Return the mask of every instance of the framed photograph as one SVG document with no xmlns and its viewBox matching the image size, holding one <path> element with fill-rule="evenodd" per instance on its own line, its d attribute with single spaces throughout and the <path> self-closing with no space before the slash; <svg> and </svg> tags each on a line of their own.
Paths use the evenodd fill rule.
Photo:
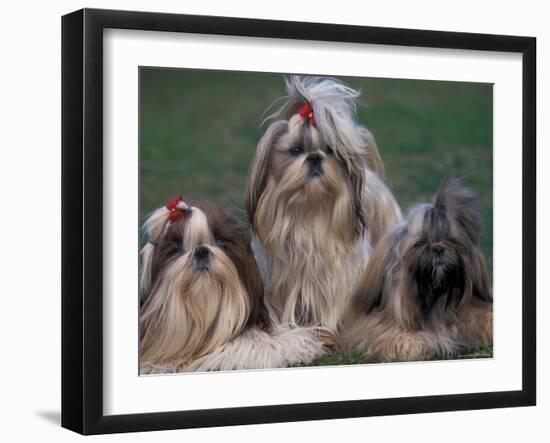
<svg viewBox="0 0 550 443">
<path fill-rule="evenodd" d="M 535 38 L 202 16 L 84 9 L 62 17 L 62 284 L 62 426 L 83 434 L 93 434 L 523 406 L 536 404 L 536 169 Z"/>
</svg>

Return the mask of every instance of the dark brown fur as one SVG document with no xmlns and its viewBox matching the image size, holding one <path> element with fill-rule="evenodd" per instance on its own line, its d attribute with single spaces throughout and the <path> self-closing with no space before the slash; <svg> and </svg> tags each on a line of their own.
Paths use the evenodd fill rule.
<svg viewBox="0 0 550 443">
<path fill-rule="evenodd" d="M 411 360 L 453 355 L 492 343 L 492 295 L 485 263 L 479 246 L 482 224 L 481 216 L 475 194 L 456 180 L 447 180 L 440 188 L 432 205 L 422 205 L 412 210 L 406 221 L 389 232 L 376 247 L 342 323 L 343 332 L 339 340 L 340 346 L 345 350 L 356 348 L 374 358 L 382 360 Z"/>
</svg>

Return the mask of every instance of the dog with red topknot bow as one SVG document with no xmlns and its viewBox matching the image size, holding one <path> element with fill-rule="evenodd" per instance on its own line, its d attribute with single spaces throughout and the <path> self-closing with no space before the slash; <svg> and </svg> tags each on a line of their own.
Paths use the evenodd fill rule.
<svg viewBox="0 0 550 443">
<path fill-rule="evenodd" d="M 191 204 L 178 197 L 151 213 L 144 226 L 149 241 L 142 249 L 140 257 L 140 286 L 142 305 L 140 311 L 140 370 L 141 374 L 242 369 L 277 368 L 295 364 L 309 364 L 322 353 L 323 347 L 319 329 L 298 327 L 276 323 L 266 307 L 261 277 L 253 256 L 247 231 L 233 215 L 204 202 Z"/>
<path fill-rule="evenodd" d="M 358 92 L 336 80 L 322 77 L 293 77 L 287 80 L 288 93 L 281 108 L 267 119 L 271 122 L 260 141 L 249 173 L 246 206 L 253 233 L 253 248 L 261 270 L 268 301 L 272 304 L 281 321 L 305 325 L 321 325 L 336 333 L 338 320 L 349 296 L 366 265 L 372 248 L 389 228 L 401 218 L 400 210 L 392 194 L 383 181 L 384 167 L 372 135 L 356 122 L 355 109 Z"/>
</svg>

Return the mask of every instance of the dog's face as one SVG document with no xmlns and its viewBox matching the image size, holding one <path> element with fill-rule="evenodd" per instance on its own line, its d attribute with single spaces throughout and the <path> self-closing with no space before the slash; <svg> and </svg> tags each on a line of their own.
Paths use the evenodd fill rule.
<svg viewBox="0 0 550 443">
<path fill-rule="evenodd" d="M 319 130 L 299 115 L 295 115 L 287 122 L 277 122 L 260 143 L 260 148 L 267 157 L 263 168 L 252 171 L 252 180 L 248 186 L 256 188 L 248 194 L 254 194 L 254 201 L 249 197 L 248 206 L 252 224 L 264 243 L 274 252 L 280 247 L 279 243 L 289 236 L 299 232 L 299 225 L 312 221 L 318 222 L 317 228 L 310 224 L 312 230 L 319 229 L 319 236 L 325 236 L 328 231 L 343 244 L 349 244 L 357 234 L 362 233 L 366 224 L 362 210 L 361 195 L 363 179 L 361 171 L 356 168 L 349 169 L 345 161 L 338 156 L 338 151 L 323 138 Z M 357 158 L 358 165 L 363 159 Z"/>
<path fill-rule="evenodd" d="M 429 316 L 436 306 L 441 311 L 451 308 L 456 310 L 463 298 L 473 296 L 488 301 L 491 297 L 488 287 L 487 273 L 479 246 L 482 224 L 481 214 L 475 194 L 455 180 L 448 180 L 440 188 L 432 204 L 418 206 L 408 217 L 401 245 L 404 269 L 412 293 L 416 294 L 416 301 L 424 317 Z"/>
<path fill-rule="evenodd" d="M 274 114 L 275 120 L 270 124 L 258 145 L 249 175 L 246 204 L 250 222 L 255 230 L 262 236 L 261 227 L 272 226 L 277 222 L 291 224 L 296 220 L 317 220 L 323 217 L 326 225 L 337 226 L 341 234 L 353 235 L 363 232 L 366 224 L 363 206 L 363 193 L 364 171 L 366 167 L 366 144 L 355 121 L 354 102 L 359 93 L 332 79 L 292 77 L 287 83 L 289 95 L 281 109 Z"/>
<path fill-rule="evenodd" d="M 466 262 L 470 261 L 469 252 L 472 248 L 476 248 L 460 226 L 453 222 L 445 211 L 439 207 L 427 206 L 417 212 L 409 222 L 407 230 L 408 239 L 405 243 L 404 258 L 405 269 L 412 284 L 416 286 L 416 292 L 419 304 L 423 314 L 427 315 L 440 300 L 444 300 L 447 308 L 451 303 L 458 304 L 464 292 L 466 267 Z"/>
<path fill-rule="evenodd" d="M 271 232 L 273 227 L 277 229 L 308 220 L 324 220 L 324 227 L 331 226 L 333 235 L 347 242 L 364 231 L 366 222 L 362 204 L 363 174 L 362 167 L 364 160 L 359 153 L 347 152 L 347 157 L 342 155 L 342 146 L 332 145 L 318 128 L 296 113 L 287 121 L 277 121 L 270 126 L 259 144 L 257 154 L 252 166 L 247 193 L 247 208 L 251 224 L 267 244 L 271 233 L 275 238 L 285 238 L 285 232 Z"/>
<path fill-rule="evenodd" d="M 286 195 L 289 201 L 288 207 L 307 205 L 317 205 L 325 199 L 335 199 L 344 195 L 354 198 L 354 187 L 363 180 L 361 176 L 352 176 L 333 148 L 322 137 L 318 129 L 298 115 L 294 115 L 289 121 L 285 128 L 273 142 L 270 147 L 270 168 L 266 173 L 268 182 L 270 181 Z"/>
<path fill-rule="evenodd" d="M 140 326 L 142 361 L 152 363 L 169 362 L 179 359 L 192 359 L 205 354 L 241 333 L 248 326 L 254 324 L 264 327 L 268 327 L 268 320 L 263 303 L 263 289 L 260 275 L 253 257 L 246 231 L 234 217 L 207 204 L 189 205 L 182 201 L 176 201 L 154 212 L 145 224 L 150 242 L 143 248 L 141 256 L 140 280 L 143 302 L 140 315 Z"/>
</svg>

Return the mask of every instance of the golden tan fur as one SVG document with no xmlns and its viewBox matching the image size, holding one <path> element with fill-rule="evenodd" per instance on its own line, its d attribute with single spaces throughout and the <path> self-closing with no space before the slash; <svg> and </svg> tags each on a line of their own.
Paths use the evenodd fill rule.
<svg viewBox="0 0 550 443">
<path fill-rule="evenodd" d="M 237 336 L 243 329 L 247 322 L 251 307 L 243 286 L 239 280 L 237 272 L 233 264 L 217 248 L 213 247 L 214 262 L 211 272 L 198 274 L 192 271 L 191 260 L 187 257 L 183 258 L 166 273 L 157 290 L 163 297 L 152 297 L 145 303 L 141 317 L 141 327 L 144 332 L 142 340 L 142 364 L 174 362 L 194 360 L 211 352 L 219 346 Z M 201 300 L 208 295 L 208 304 Z"/>
<path fill-rule="evenodd" d="M 182 201 L 177 204 L 175 211 L 179 218 L 171 220 L 171 211 L 166 208 L 159 208 L 148 219 L 145 226 L 149 241 L 142 250 L 140 272 L 141 307 L 140 314 L 140 374 L 282 367 L 290 365 L 310 363 L 324 351 L 320 330 L 275 323 L 264 302 L 263 287 L 260 274 L 252 253 L 249 238 L 243 226 L 229 212 L 219 210 L 203 202 L 190 205 Z"/>
<path fill-rule="evenodd" d="M 333 80 L 292 77 L 289 81 L 289 97 L 258 144 L 256 155 L 251 167 L 247 189 L 247 209 L 255 236 L 253 244 L 255 254 L 260 266 L 268 299 L 283 322 L 292 322 L 302 325 L 320 325 L 336 332 L 338 319 L 346 302 L 367 262 L 372 247 L 400 217 L 400 210 L 391 193 L 382 180 L 384 172 L 376 143 L 369 132 L 356 124 L 353 118 L 353 101 L 358 93 Z M 311 104 L 315 118 L 315 125 L 301 117 L 297 111 L 306 102 Z"/>
<path fill-rule="evenodd" d="M 200 208 L 194 208 L 189 220 L 175 224 L 168 222 L 166 218 L 158 220 L 159 214 L 153 215 L 152 221 L 148 226 L 151 237 L 159 239 L 170 226 L 185 249 L 181 254 L 177 254 L 169 258 L 154 282 L 154 286 L 141 309 L 140 321 L 141 341 L 141 365 L 180 364 L 194 360 L 211 352 L 222 344 L 234 338 L 244 329 L 252 310 L 252 302 L 234 264 L 225 252 L 215 244 L 214 237 L 205 214 Z M 198 245 L 207 245 L 212 257 L 209 272 L 197 272 L 193 266 L 193 252 Z M 160 208 L 160 218 L 166 209 Z"/>
</svg>

